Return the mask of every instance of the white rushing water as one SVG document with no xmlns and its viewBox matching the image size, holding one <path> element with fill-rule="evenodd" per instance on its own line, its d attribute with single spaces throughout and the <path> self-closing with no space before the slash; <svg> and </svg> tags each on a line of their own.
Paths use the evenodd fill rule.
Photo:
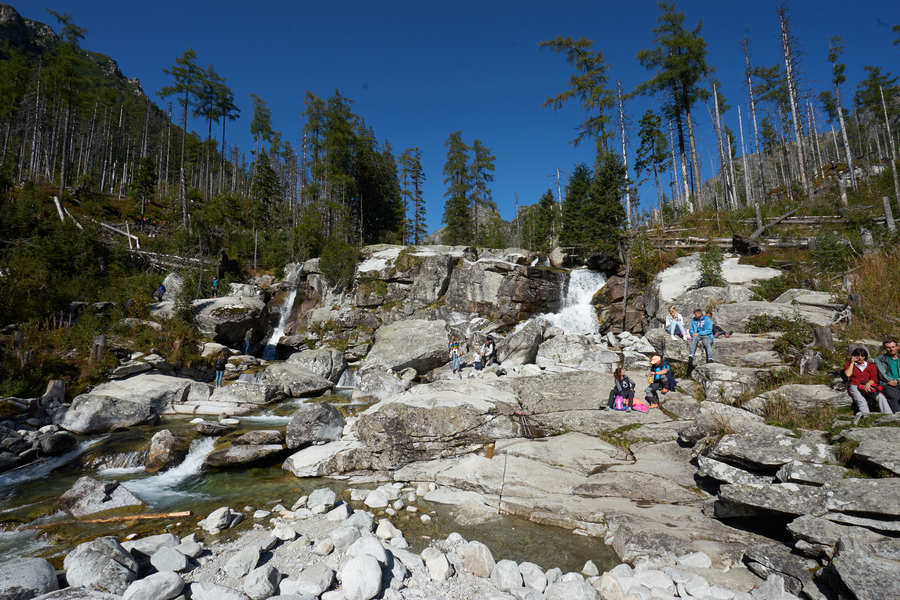
<svg viewBox="0 0 900 600">
<path fill-rule="evenodd" d="M 186 481 L 200 474 L 206 457 L 213 451 L 217 437 L 205 437 L 194 440 L 191 444 L 187 455 L 183 461 L 174 468 L 142 478 L 133 479 L 121 482 L 125 487 L 143 501 L 151 506 L 160 504 L 174 496 L 194 496 L 189 492 L 179 489 Z"/>
<path fill-rule="evenodd" d="M 603 273 L 590 270 L 586 268 L 573 269 L 569 275 L 563 298 L 562 305 L 559 311 L 555 313 L 547 313 L 534 317 L 546 321 L 549 325 L 557 327 L 570 334 L 585 334 L 596 333 L 598 326 L 595 310 L 591 303 L 593 296 L 606 283 L 606 277 Z"/>
<path fill-rule="evenodd" d="M 296 297 L 297 289 L 293 288 L 289 293 L 279 310 L 280 314 L 278 325 L 274 330 L 263 351 L 263 358 L 267 360 L 272 360 L 277 358 L 277 343 L 284 334 L 284 330 L 290 317 L 293 305 Z"/>
<path fill-rule="evenodd" d="M 0 476 L 0 492 L 7 486 L 21 483 L 46 477 L 53 471 L 75 460 L 93 446 L 102 441 L 108 436 L 100 437 L 83 441 L 74 449 L 62 455 L 42 460 L 32 465 L 24 466 L 7 472 Z"/>
<path fill-rule="evenodd" d="M 357 367 L 349 367 L 345 369 L 336 385 L 337 388 L 355 388 L 357 384 Z"/>
</svg>

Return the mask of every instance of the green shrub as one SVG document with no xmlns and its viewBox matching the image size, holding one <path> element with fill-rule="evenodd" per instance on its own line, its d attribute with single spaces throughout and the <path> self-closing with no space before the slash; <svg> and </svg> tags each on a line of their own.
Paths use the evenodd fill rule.
<svg viewBox="0 0 900 600">
<path fill-rule="evenodd" d="M 724 286 L 726 282 L 722 276 L 722 261 L 723 257 L 721 249 L 717 246 L 711 245 L 700 255 L 700 261 L 699 268 L 701 275 L 700 287 L 715 286 Z"/>
<path fill-rule="evenodd" d="M 359 253 L 357 249 L 344 241 L 331 238 L 325 245 L 322 251 L 319 263 L 320 268 L 327 281 L 336 289 L 341 290 L 348 287 L 352 284 L 357 264 L 359 260 Z"/>
<path fill-rule="evenodd" d="M 763 281 L 751 287 L 751 290 L 764 300 L 771 301 L 775 299 L 789 289 L 795 287 L 786 275 L 779 275 L 777 277 Z"/>
<path fill-rule="evenodd" d="M 852 246 L 848 241 L 841 238 L 832 232 L 828 232 L 816 238 L 814 248 L 810 250 L 810 255 L 816 267 L 827 274 L 834 275 L 845 273 L 855 261 L 855 252 Z"/>
</svg>

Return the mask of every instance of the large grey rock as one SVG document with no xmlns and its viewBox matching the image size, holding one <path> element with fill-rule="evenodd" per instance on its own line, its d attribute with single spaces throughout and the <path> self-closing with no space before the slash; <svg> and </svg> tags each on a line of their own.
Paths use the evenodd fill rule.
<svg viewBox="0 0 900 600">
<path fill-rule="evenodd" d="M 170 600 L 178 596 L 184 588 L 184 580 L 175 572 L 158 572 L 139 580 L 132 582 L 124 593 L 122 600 Z"/>
<path fill-rule="evenodd" d="M 308 495 L 307 502 L 307 506 L 312 509 L 318 506 L 323 506 L 327 510 L 333 507 L 337 500 L 337 495 L 331 488 L 317 488 Z"/>
<path fill-rule="evenodd" d="M 324 563 L 319 562 L 302 569 L 299 574 L 294 577 L 282 581 L 279 590 L 283 594 L 289 594 L 306 595 L 314 597 L 318 597 L 324 592 L 331 588 L 335 580 L 335 572 Z"/>
<path fill-rule="evenodd" d="M 280 383 L 258 384 L 248 382 L 238 381 L 215 389 L 210 398 L 210 402 L 238 406 L 245 406 L 255 408 L 272 403 L 282 398 L 286 395 Z"/>
<path fill-rule="evenodd" d="M 261 554 L 261 550 L 259 546 L 254 543 L 239 550 L 230 557 L 226 562 L 224 568 L 225 572 L 231 577 L 237 579 L 245 576 L 258 565 Z"/>
<path fill-rule="evenodd" d="M 519 564 L 519 570 L 523 580 L 524 586 L 539 593 L 543 593 L 547 585 L 547 578 L 542 569 L 536 564 L 529 562 L 523 562 Z"/>
<path fill-rule="evenodd" d="M 536 357 L 536 364 L 540 367 L 562 366 L 606 373 L 612 373 L 619 363 L 619 356 L 614 352 L 609 351 L 592 342 L 586 335 L 561 335 L 552 338 L 540 344 Z"/>
<path fill-rule="evenodd" d="M 794 411 L 801 412 L 808 412 L 819 409 L 826 408 L 836 409 L 849 405 L 850 401 L 848 395 L 843 392 L 836 391 L 825 385 L 817 384 L 789 384 L 761 394 L 742 404 L 741 408 L 760 415 L 765 415 L 766 406 L 770 403 L 784 403 Z"/>
<path fill-rule="evenodd" d="M 707 435 L 714 435 L 731 432 L 740 433 L 754 433 L 774 435 L 783 434 L 789 434 L 788 430 L 767 425 L 762 417 L 737 407 L 719 403 L 705 401 L 700 404 L 700 409 L 695 422 Z"/>
<path fill-rule="evenodd" d="M 783 465 L 794 460 L 818 464 L 837 462 L 833 446 L 806 437 L 796 438 L 785 435 L 776 435 L 756 433 L 727 434 L 711 449 L 709 456 L 715 459 L 741 465 L 753 470 L 774 473 Z"/>
<path fill-rule="evenodd" d="M 317 402 L 303 405 L 294 413 L 286 429 L 286 444 L 289 449 L 297 449 L 314 443 L 335 441 L 341 438 L 345 422 L 344 418 L 334 406 L 328 403 Z"/>
<path fill-rule="evenodd" d="M 224 296 L 223 297 L 194 300 L 192 306 L 195 324 L 201 333 L 213 337 L 213 341 L 230 346 L 237 346 L 243 344 L 245 332 L 249 329 L 264 331 L 266 327 L 267 308 L 261 296 Z"/>
<path fill-rule="evenodd" d="M 845 430 L 842 434 L 844 438 L 860 443 L 854 451 L 854 457 L 874 466 L 887 470 L 896 476 L 900 476 L 900 459 L 896 450 L 900 447 L 900 427 L 873 427 Z"/>
<path fill-rule="evenodd" d="M 375 343 L 364 360 L 360 370 L 377 365 L 399 372 L 410 367 L 420 373 L 424 373 L 432 369 L 437 368 L 449 361 L 448 346 L 448 334 L 445 320 L 404 320 L 385 325 L 376 331 Z"/>
<path fill-rule="evenodd" d="M 544 595 L 545 600 L 596 600 L 597 596 L 597 592 L 591 585 L 584 581 L 570 580 L 571 581 L 558 580 L 548 586 Z"/>
<path fill-rule="evenodd" d="M 439 582 L 447 580 L 453 573 L 453 569 L 444 553 L 433 547 L 429 547 L 422 551 L 421 555 L 431 580 Z"/>
<path fill-rule="evenodd" d="M 773 300 L 774 303 L 785 304 L 796 304 L 828 309 L 832 310 L 836 310 L 840 308 L 840 304 L 832 302 L 832 294 L 828 292 L 814 291 L 806 289 L 801 289 L 793 288 L 786 291 Z"/>
<path fill-rule="evenodd" d="M 205 466 L 216 468 L 232 467 L 262 462 L 280 454 L 284 451 L 284 447 L 280 444 L 272 445 L 231 445 L 219 450 L 217 450 L 209 454 L 204 461 Z"/>
<path fill-rule="evenodd" d="M 872 516 L 886 520 L 900 520 L 900 478 L 870 479 L 859 479 L 851 478 L 832 483 L 828 487 L 828 495 L 826 501 L 826 507 L 832 511 L 837 511 L 859 516 Z"/>
<path fill-rule="evenodd" d="M 191 600 L 251 600 L 244 593 L 236 589 L 206 581 L 196 582 L 191 583 L 190 588 Z"/>
<path fill-rule="evenodd" d="M 232 527 L 241 521 L 243 517 L 242 513 L 237 512 L 226 506 L 218 508 L 211 513 L 204 519 L 198 522 L 198 526 L 209 532 L 215 532 Z"/>
<path fill-rule="evenodd" d="M 336 385 L 348 364 L 342 351 L 331 348 L 322 348 L 320 349 L 308 349 L 292 354 L 288 357 L 287 362 L 330 381 Z"/>
<path fill-rule="evenodd" d="M 545 324 L 540 318 L 529 321 L 517 331 L 497 343 L 497 358 L 504 366 L 513 366 L 535 363 L 538 351 L 543 339 Z"/>
<path fill-rule="evenodd" d="M 264 600 L 275 594 L 279 590 L 280 573 L 271 565 L 267 564 L 256 568 L 250 571 L 245 577 L 242 584 L 242 589 L 247 596 L 252 600 Z"/>
<path fill-rule="evenodd" d="M 778 317 L 792 321 L 804 320 L 814 325 L 827 326 L 831 324 L 833 310 L 804 305 L 789 305 L 781 303 L 758 301 L 747 301 L 733 304 L 723 304 L 716 307 L 713 314 L 713 320 L 726 331 L 744 331 L 750 318 L 764 315 L 772 317 Z"/>
<path fill-rule="evenodd" d="M 772 574 L 777 574 L 784 578 L 785 589 L 797 596 L 804 587 L 815 589 L 809 569 L 804 558 L 792 553 L 782 544 L 755 544 L 747 549 L 744 554 L 744 558 L 750 570 L 759 576 L 765 578 Z"/>
<path fill-rule="evenodd" d="M 758 369 L 742 367 L 735 367 L 715 362 L 698 366 L 694 369 L 692 377 L 701 384 L 705 392 L 706 400 L 731 404 L 746 392 L 752 392 L 764 379 L 772 375 L 773 369 Z"/>
<path fill-rule="evenodd" d="M 150 446 L 145 464 L 145 470 L 150 473 L 169 467 L 180 461 L 185 456 L 186 452 L 185 445 L 176 438 L 168 429 L 164 429 L 155 433 L 151 438 Z"/>
<path fill-rule="evenodd" d="M 664 323 L 670 306 L 675 305 L 678 311 L 685 318 L 685 326 L 687 327 L 695 309 L 699 308 L 704 311 L 711 309 L 722 304 L 734 302 L 745 302 L 751 300 L 754 294 L 749 288 L 741 285 L 720 286 L 710 286 L 693 289 L 682 293 L 669 302 L 659 304 L 654 315 L 657 320 Z"/>
<path fill-rule="evenodd" d="M 511 591 L 523 587 L 523 579 L 518 566 L 515 561 L 507 560 L 501 560 L 495 564 L 491 574 L 491 580 L 497 587 L 503 591 Z"/>
<path fill-rule="evenodd" d="M 347 550 L 347 555 L 353 557 L 366 555 L 371 556 L 380 562 L 384 566 L 388 561 L 387 554 L 381 542 L 376 536 L 366 533 L 351 544 Z"/>
<path fill-rule="evenodd" d="M 463 559 L 464 568 L 470 573 L 479 577 L 484 578 L 490 577 L 496 564 L 490 549 L 482 543 L 477 541 L 471 541 L 457 550 L 457 552 Z"/>
<path fill-rule="evenodd" d="M 778 480 L 785 483 L 798 483 L 808 485 L 821 485 L 838 481 L 844 478 L 849 474 L 849 470 L 838 465 L 830 465 L 818 463 L 810 463 L 794 460 L 782 466 L 776 474 Z"/>
<path fill-rule="evenodd" d="M 761 484 L 772 483 L 772 478 L 755 475 L 744 470 L 710 458 L 706 456 L 701 455 L 697 457 L 698 467 L 698 474 L 725 483 L 738 483 Z"/>
<path fill-rule="evenodd" d="M 128 541 L 122 543 L 122 547 L 129 551 L 136 558 L 148 558 L 161 548 L 166 547 L 174 547 L 178 546 L 181 540 L 176 536 L 168 533 L 149 536 Z"/>
<path fill-rule="evenodd" d="M 826 494 L 821 488 L 787 483 L 785 484 L 728 484 L 721 486 L 716 506 L 716 515 L 721 517 L 740 516 L 753 516 L 762 514 L 799 515 L 825 511 Z"/>
<path fill-rule="evenodd" d="M 85 587 L 112 594 L 121 595 L 138 576 L 138 565 L 134 558 L 121 546 L 116 538 L 108 536 L 99 538 L 80 544 L 65 557 L 64 564 L 67 582 L 74 587 Z"/>
<path fill-rule="evenodd" d="M 742 361 L 745 356 L 764 352 L 772 352 L 775 338 L 764 334 L 752 334 L 736 333 L 729 337 L 720 337 L 715 339 L 713 343 L 715 362 L 742 367 Z M 687 362 L 690 354 L 690 342 L 680 339 L 672 340 L 670 335 L 663 327 L 647 331 L 646 338 L 653 345 L 654 349 L 669 361 L 678 362 Z M 698 366 L 706 363 L 706 357 L 703 345 L 699 344 L 694 357 L 694 364 Z M 774 364 L 781 364 L 780 360 Z"/>
<path fill-rule="evenodd" d="M 173 547 L 165 546 L 155 552 L 150 558 L 150 564 L 158 571 L 162 572 L 167 571 L 178 572 L 185 571 L 188 566 L 188 560 L 186 556 Z"/>
<path fill-rule="evenodd" d="M 407 369 L 398 374 L 389 368 L 375 364 L 358 369 L 357 380 L 352 395 L 353 400 L 382 400 L 403 392 L 410 388 L 417 372 L 413 369 Z"/>
<path fill-rule="evenodd" d="M 821 556 L 831 558 L 838 543 L 841 539 L 847 539 L 852 546 L 887 539 L 882 535 L 863 527 L 838 524 L 823 518 L 810 515 L 803 515 L 790 522 L 787 527 L 795 541 L 802 541 L 825 548 Z"/>
<path fill-rule="evenodd" d="M 283 394 L 292 397 L 302 397 L 317 396 L 332 388 L 334 382 L 304 368 L 297 363 L 285 362 L 270 365 L 264 370 L 261 376 L 261 382 L 281 390 Z"/>
<path fill-rule="evenodd" d="M 346 600 L 369 600 L 380 594 L 382 587 L 382 572 L 380 563 L 370 555 L 363 555 L 349 559 L 338 572 L 337 577 L 341 584 L 341 590 Z"/>
<path fill-rule="evenodd" d="M 279 430 L 252 430 L 241 435 L 234 440 L 235 445 L 262 445 L 281 444 L 284 440 L 284 433 Z"/>
<path fill-rule="evenodd" d="M 44 558 L 21 558 L 11 560 L 0 564 L 0 598 L 7 600 L 29 600 L 36 596 L 57 590 L 58 586 L 55 568 Z"/>
<path fill-rule="evenodd" d="M 82 476 L 58 500 L 58 506 L 77 518 L 102 511 L 129 506 L 143 506 L 142 502 L 123 486 L 115 481 L 100 481 L 88 476 Z"/>
<path fill-rule="evenodd" d="M 560 295 L 565 274 L 549 269 L 520 265 L 501 259 L 484 258 L 475 262 L 464 260 L 453 269 L 445 298 L 449 306 L 462 312 L 491 315 L 493 320 L 519 321 L 533 314 L 556 311 L 561 299 Z"/>
<path fill-rule="evenodd" d="M 831 563 L 843 583 L 857 600 L 880 600 L 900 597 L 900 579 L 897 575 L 900 564 L 900 545 L 896 539 L 891 539 L 858 546 L 849 546 L 839 545 L 837 554 Z"/>
<path fill-rule="evenodd" d="M 361 468 L 368 463 L 366 457 L 368 452 L 360 442 L 348 440 L 339 440 L 320 445 L 309 446 L 293 454 L 286 459 L 282 466 L 284 470 L 289 471 L 298 477 L 319 477 L 335 473 L 341 473 Z"/>
<path fill-rule="evenodd" d="M 123 380 L 111 381 L 97 386 L 89 392 L 77 396 L 62 418 L 60 425 L 71 432 L 82 434 L 107 432 L 154 420 L 169 406 L 186 401 L 194 382 L 188 379 L 157 374 L 142 374 Z"/>
</svg>

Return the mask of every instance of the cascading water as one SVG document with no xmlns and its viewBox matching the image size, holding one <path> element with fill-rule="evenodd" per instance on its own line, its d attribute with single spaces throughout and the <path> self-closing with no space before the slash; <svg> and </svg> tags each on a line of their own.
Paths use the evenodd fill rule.
<svg viewBox="0 0 900 600">
<path fill-rule="evenodd" d="M 357 383 L 357 367 L 349 367 L 345 369 L 336 385 L 337 388 L 355 388 Z"/>
<path fill-rule="evenodd" d="M 292 309 L 297 293 L 297 288 L 292 288 L 279 310 L 280 314 L 278 325 L 274 330 L 265 347 L 263 353 L 263 358 L 267 360 L 272 360 L 277 358 L 277 343 L 284 334 L 284 330 L 290 317 Z"/>
<path fill-rule="evenodd" d="M 602 273 L 583 268 L 570 271 L 561 308 L 557 313 L 546 313 L 535 317 L 545 321 L 552 326 L 558 327 L 567 333 L 576 334 L 588 334 L 596 332 L 598 325 L 594 308 L 591 301 L 594 295 L 606 282 L 606 276 Z"/>
<path fill-rule="evenodd" d="M 179 489 L 187 480 L 200 474 L 206 458 L 214 449 L 215 443 L 218 438 L 209 437 L 194 440 L 191 444 L 188 453 L 182 462 L 175 467 L 162 472 L 142 478 L 138 478 L 121 482 L 125 487 L 146 503 L 153 506 L 163 505 L 171 501 L 173 496 L 195 495 Z"/>
</svg>

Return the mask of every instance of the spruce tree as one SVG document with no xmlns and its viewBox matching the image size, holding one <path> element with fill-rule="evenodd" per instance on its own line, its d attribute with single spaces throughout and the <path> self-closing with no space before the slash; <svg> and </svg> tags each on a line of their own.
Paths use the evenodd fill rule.
<svg viewBox="0 0 900 600">
<path fill-rule="evenodd" d="M 495 208 L 489 184 L 493 181 L 493 175 L 496 158 L 480 140 L 476 139 L 472 145 L 472 161 L 469 169 L 470 173 L 469 178 L 471 185 L 471 201 L 473 229 L 473 244 L 478 245 L 480 241 L 479 222 L 479 207 Z"/>
<path fill-rule="evenodd" d="M 443 219 L 446 229 L 443 240 L 446 244 L 457 245 L 467 245 L 473 243 L 473 234 L 472 221 L 470 217 L 470 198 L 472 187 L 468 165 L 469 147 L 462 141 L 462 131 L 457 131 L 450 134 L 445 144 L 447 148 L 447 157 L 443 168 L 444 182 L 447 187 Z"/>
<path fill-rule="evenodd" d="M 662 118 L 651 110 L 647 110 L 640 120 L 638 134 L 640 141 L 634 166 L 635 172 L 639 180 L 643 172 L 652 172 L 657 193 L 658 205 L 661 217 L 663 213 L 663 195 L 659 183 L 659 173 L 666 171 L 666 164 L 670 150 L 668 141 L 662 130 Z"/>
<path fill-rule="evenodd" d="M 577 165 L 570 176 L 566 189 L 565 199 L 563 203 L 559 242 L 560 246 L 581 246 L 587 243 L 591 233 L 587 230 L 590 192 L 592 181 L 592 173 L 590 168 L 583 163 Z"/>
<path fill-rule="evenodd" d="M 613 152 L 599 152 L 596 161 L 588 201 L 584 208 L 583 219 L 586 233 L 583 245 L 609 256 L 615 256 L 618 252 L 626 217 L 621 200 L 628 182 L 627 173 L 620 156 Z"/>
<path fill-rule="evenodd" d="M 404 181 L 404 193 L 412 210 L 412 217 L 410 221 L 410 239 L 414 245 L 419 245 L 426 235 L 425 208 L 422 186 L 426 178 L 421 163 L 421 150 L 417 147 L 407 149 L 401 156 L 400 160 Z"/>
</svg>

